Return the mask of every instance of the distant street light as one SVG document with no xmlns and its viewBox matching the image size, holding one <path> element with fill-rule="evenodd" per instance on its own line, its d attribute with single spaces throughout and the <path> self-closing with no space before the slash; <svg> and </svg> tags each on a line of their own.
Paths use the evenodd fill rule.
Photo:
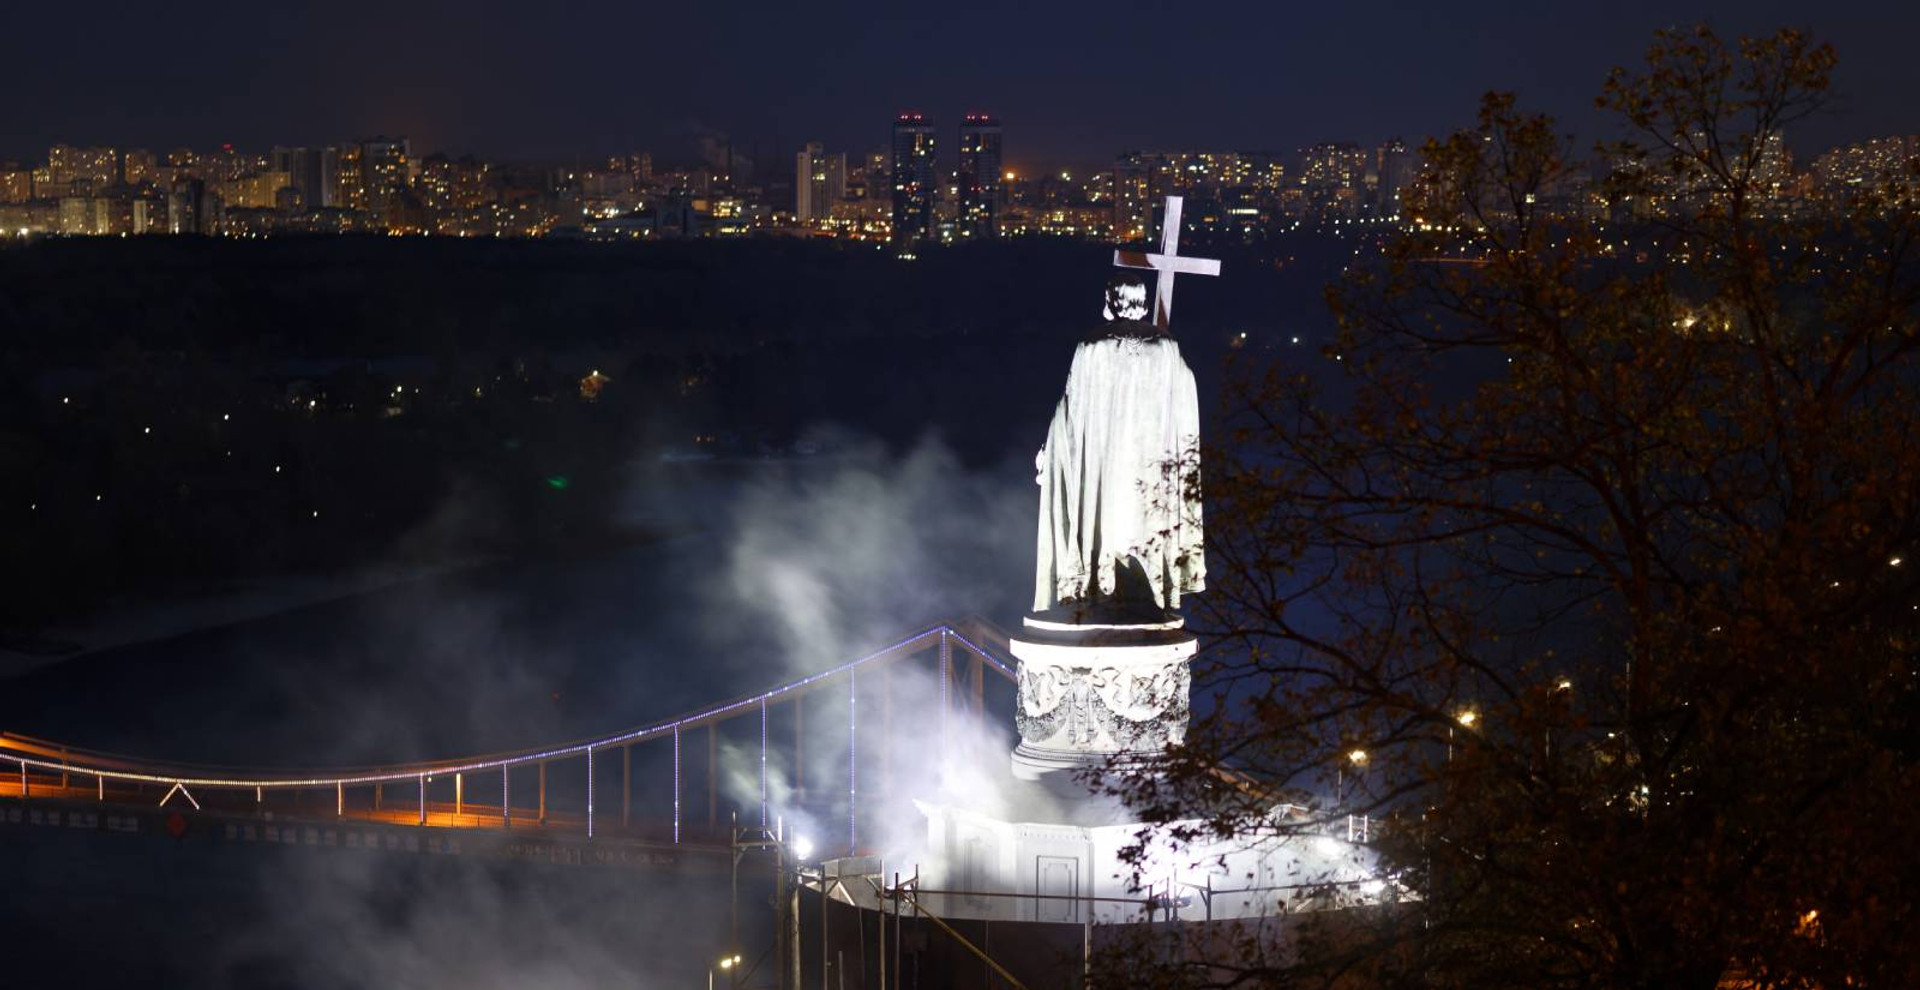
<svg viewBox="0 0 1920 990">
<path fill-rule="evenodd" d="M 1466 709 L 1457 713 L 1454 717 L 1460 726 L 1470 730 L 1478 721 L 1478 714 L 1473 709 Z M 1453 726 L 1449 724 L 1447 734 L 1447 757 L 1450 763 L 1453 753 L 1453 746 L 1454 730 Z"/>
<path fill-rule="evenodd" d="M 717 961 L 714 966 L 710 966 L 708 974 L 708 990 L 714 990 L 715 983 L 714 976 L 716 967 L 721 970 L 730 970 L 741 962 L 742 957 L 738 954 L 726 957 Z"/>
<path fill-rule="evenodd" d="M 1356 773 L 1363 771 L 1368 759 L 1368 753 L 1364 749 L 1354 748 L 1346 753 L 1346 763 L 1356 768 Z M 1338 801 L 1344 802 L 1344 774 L 1345 766 L 1337 765 L 1336 770 L 1336 797 Z"/>
</svg>

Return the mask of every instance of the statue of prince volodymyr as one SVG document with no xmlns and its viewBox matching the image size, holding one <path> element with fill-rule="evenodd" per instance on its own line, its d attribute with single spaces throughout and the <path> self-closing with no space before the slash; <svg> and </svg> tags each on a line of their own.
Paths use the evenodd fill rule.
<svg viewBox="0 0 1920 990">
<path fill-rule="evenodd" d="M 1182 595 L 1204 590 L 1203 526 L 1197 481 L 1199 421 L 1195 380 L 1167 329 L 1148 320 L 1151 290 L 1142 276 L 1124 271 L 1109 278 L 1103 312 L 1106 321 L 1077 345 L 1065 390 L 1036 461 L 1040 498 L 1035 613 L 1068 612 L 1084 617 L 1098 611 L 1167 612 L 1178 609 Z"/>
</svg>

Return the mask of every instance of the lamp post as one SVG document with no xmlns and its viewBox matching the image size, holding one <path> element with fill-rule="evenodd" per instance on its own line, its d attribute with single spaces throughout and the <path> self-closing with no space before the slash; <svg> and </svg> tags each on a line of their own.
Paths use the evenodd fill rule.
<svg viewBox="0 0 1920 990">
<path fill-rule="evenodd" d="M 1477 724 L 1478 718 L 1477 712 L 1470 708 L 1458 712 L 1453 718 L 1462 728 L 1471 729 Z M 1448 727 L 1448 761 L 1452 759 L 1454 729 L 1451 723 Z"/>
<path fill-rule="evenodd" d="M 1344 755 L 1344 759 L 1337 764 L 1336 781 L 1337 801 L 1344 804 L 1344 774 L 1347 766 L 1351 765 L 1357 775 L 1363 772 L 1369 758 L 1368 751 L 1357 747 L 1350 750 Z"/>
<path fill-rule="evenodd" d="M 715 990 L 715 969 L 731 971 L 733 967 L 739 964 L 742 958 L 738 954 L 722 958 L 708 968 L 708 990 Z"/>
<path fill-rule="evenodd" d="M 1550 696 L 1556 704 L 1561 703 L 1571 704 L 1573 681 L 1565 676 L 1557 680 Z M 1545 759 L 1550 763 L 1553 755 L 1552 744 L 1552 721 L 1550 720 L 1546 729 L 1544 740 L 1545 744 L 1544 751 Z M 1560 711 L 1556 706 L 1556 715 Z"/>
</svg>

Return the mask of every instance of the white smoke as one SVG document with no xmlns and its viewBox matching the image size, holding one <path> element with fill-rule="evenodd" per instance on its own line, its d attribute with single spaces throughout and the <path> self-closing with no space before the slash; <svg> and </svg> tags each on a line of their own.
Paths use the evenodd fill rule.
<svg viewBox="0 0 1920 990">
<path fill-rule="evenodd" d="M 784 671 L 809 674 L 843 663 L 866 651 L 933 623 L 981 612 L 1004 619 L 1016 615 L 1029 588 L 1034 540 L 1034 495 L 1013 470 L 968 471 L 939 439 L 925 439 L 903 455 L 891 455 L 880 443 L 822 430 L 813 437 L 818 446 L 847 451 L 829 464 L 800 463 L 750 482 L 734 505 L 724 575 L 709 592 L 713 611 L 726 628 L 763 625 L 778 637 Z"/>
<path fill-rule="evenodd" d="M 762 675 L 767 683 L 827 670 L 936 623 L 980 615 L 1002 623 L 1015 621 L 1031 593 L 1035 498 L 1025 457 L 1012 457 L 989 471 L 968 470 L 940 440 L 928 437 L 897 456 L 875 442 L 828 431 L 812 438 L 821 447 L 845 451 L 831 462 L 766 473 L 741 493 L 729 519 L 727 565 L 708 591 L 724 642 L 730 630 L 770 631 L 780 654 Z M 1011 810 L 1002 791 L 1014 738 L 1010 721 L 990 704 L 983 719 L 965 708 L 969 684 L 951 685 L 943 715 L 938 665 L 925 657 L 860 674 L 859 767 L 860 846 L 905 867 L 924 852 L 926 824 L 912 800 L 967 807 L 998 816 Z M 846 851 L 847 822 L 821 819 L 820 806 L 846 807 L 832 791 L 848 786 L 847 686 L 837 679 L 834 686 L 808 696 L 803 774 L 811 802 L 787 803 L 781 812 L 804 827 L 824 855 Z M 1010 697 L 1012 688 L 988 670 L 987 698 Z M 877 707 L 890 695 L 891 731 Z M 964 650 L 954 647 L 956 668 L 969 660 Z"/>
</svg>

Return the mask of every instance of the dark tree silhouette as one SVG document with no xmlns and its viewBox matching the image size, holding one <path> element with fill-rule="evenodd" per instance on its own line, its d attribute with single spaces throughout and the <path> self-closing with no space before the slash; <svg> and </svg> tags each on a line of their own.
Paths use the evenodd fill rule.
<svg viewBox="0 0 1920 990">
<path fill-rule="evenodd" d="M 1822 103 L 1835 55 L 1796 31 L 1729 45 L 1705 30 L 1658 34 L 1642 69 L 1614 72 L 1599 99 L 1634 137 L 1600 148 L 1609 178 L 1589 191 L 1552 121 L 1489 94 L 1472 129 L 1428 143 L 1409 228 L 1329 294 L 1342 323 L 1339 385 L 1321 390 L 1294 364 L 1238 368 L 1227 437 L 1208 457 L 1211 588 L 1195 618 L 1216 632 L 1195 682 L 1212 703 L 1159 776 L 1109 780 L 1158 821 L 1187 821 L 1182 832 L 1282 841 L 1345 813 L 1370 814 L 1397 904 L 1295 916 L 1172 952 L 1162 932 L 1109 957 L 1103 984 L 1519 987 L 1920 986 L 1913 892 L 1920 889 L 1916 634 L 1920 634 L 1920 317 L 1911 171 L 1835 208 L 1795 202 L 1779 193 L 1775 136 Z M 1279 825 L 1270 809 L 1305 794 L 1316 815 Z"/>
</svg>

